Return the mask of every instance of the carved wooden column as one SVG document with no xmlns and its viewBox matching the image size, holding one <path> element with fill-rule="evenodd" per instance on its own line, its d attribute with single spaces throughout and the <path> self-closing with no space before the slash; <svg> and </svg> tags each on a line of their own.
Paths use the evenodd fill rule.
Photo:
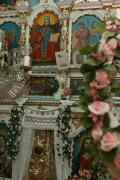
<svg viewBox="0 0 120 180">
<path fill-rule="evenodd" d="M 61 22 L 61 42 L 60 49 L 62 50 L 66 50 L 67 52 L 68 44 L 68 30 L 69 16 L 69 11 L 64 9 L 63 12 L 64 16 L 63 20 L 62 18 L 60 24 Z"/>
</svg>

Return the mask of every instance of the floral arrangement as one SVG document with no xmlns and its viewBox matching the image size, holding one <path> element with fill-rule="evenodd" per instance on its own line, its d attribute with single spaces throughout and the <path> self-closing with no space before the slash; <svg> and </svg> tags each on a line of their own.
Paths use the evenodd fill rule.
<svg viewBox="0 0 120 180">
<path fill-rule="evenodd" d="M 94 141 L 93 150 L 93 154 L 94 162 L 98 162 L 101 159 L 108 159 L 113 161 L 115 166 L 120 170 L 120 125 L 118 121 L 114 116 L 112 112 L 112 103 L 113 105 L 112 99 L 119 85 L 115 78 L 119 70 L 120 46 L 120 11 L 118 8 L 116 11 L 116 16 L 102 23 L 97 27 L 96 26 L 96 31 L 102 33 L 100 43 L 93 47 L 86 47 L 80 50 L 83 55 L 87 55 L 85 62 L 81 67 L 80 70 L 83 75 L 85 83 L 85 88 L 80 91 L 80 99 L 79 97 L 80 107 L 86 112 L 82 114 L 81 119 L 83 125 L 91 131 L 91 135 Z"/>
<path fill-rule="evenodd" d="M 88 170 L 87 171 L 86 169 L 82 171 L 81 169 L 78 173 L 78 176 L 74 175 L 76 176 L 72 177 L 72 180 L 90 180 L 92 176 L 92 171 Z"/>
</svg>

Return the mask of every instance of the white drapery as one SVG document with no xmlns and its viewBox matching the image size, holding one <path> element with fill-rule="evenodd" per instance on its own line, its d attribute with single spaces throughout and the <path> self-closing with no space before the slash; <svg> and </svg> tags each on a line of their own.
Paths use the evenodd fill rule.
<svg viewBox="0 0 120 180">
<path fill-rule="evenodd" d="M 23 132 L 22 130 L 21 140 L 20 151 L 15 161 L 13 161 L 12 168 L 12 179 L 10 180 L 23 180 L 25 176 L 26 177 L 29 167 L 32 151 L 34 144 L 34 137 L 36 129 L 41 131 L 42 130 L 53 130 L 54 132 L 54 140 L 55 158 L 56 170 L 57 180 L 66 180 L 70 174 L 70 170 L 68 162 L 61 156 L 60 158 L 58 155 L 57 148 L 57 144 L 60 143 L 61 145 L 62 141 L 57 137 L 57 126 L 55 123 L 55 118 L 57 118 L 57 114 L 56 110 L 48 111 L 44 111 L 43 109 L 44 114 L 41 118 L 41 111 L 35 110 L 35 112 L 32 108 L 33 113 L 28 114 L 28 111 L 32 112 L 30 111 L 32 110 L 28 108 L 26 112 L 27 112 L 27 115 L 29 114 L 30 116 L 24 116 L 23 120 L 26 122 L 25 126 L 23 126 Z M 31 123 L 29 125 L 29 121 L 27 121 L 30 117 L 35 121 L 33 126 L 32 128 Z M 38 124 L 40 123 L 41 121 L 41 124 L 39 126 Z M 1 179 L 0 177 L 0 180 L 3 180 L 3 178 Z M 49 117 L 49 122 L 48 119 L 48 115 Z M 46 113 L 48 113 L 47 115 L 46 117 Z M 37 123 L 37 124 L 35 123 L 36 121 Z M 7 180 L 7 178 L 4 179 Z M 35 115 L 35 119 L 34 117 Z M 38 122 L 39 119 L 39 123 Z M 28 126 L 27 124 L 28 122 Z"/>
<path fill-rule="evenodd" d="M 59 112 L 58 109 L 46 110 L 40 110 L 29 108 L 27 107 L 25 110 L 25 114 L 23 120 L 23 126 L 25 127 L 34 129 L 33 131 L 36 129 L 41 131 L 42 130 L 53 130 L 54 132 L 54 140 L 55 158 L 56 170 L 57 180 L 66 180 L 70 174 L 70 168 L 68 163 L 66 159 L 65 161 L 61 155 L 59 158 L 57 150 L 57 144 L 59 144 L 63 143 L 57 136 L 57 127 L 56 120 Z M 28 145 L 26 153 L 28 152 L 29 154 L 23 157 L 28 159 L 25 162 L 27 162 L 26 166 L 24 162 L 24 166 L 26 167 L 22 167 L 20 171 L 18 172 L 23 174 L 23 176 L 22 175 L 16 180 L 23 180 L 21 178 L 25 175 L 29 167 L 30 158 L 32 149 L 33 147 L 33 143 L 30 147 L 29 144 L 29 142 L 27 142 L 26 147 L 28 143 Z M 34 135 L 34 133 L 33 133 L 31 137 L 35 136 Z M 28 141 L 26 137 L 24 140 L 25 143 L 26 139 Z M 23 134 L 25 137 L 28 133 L 27 134 Z M 21 157 L 21 163 L 23 162 Z M 24 153 L 24 148 L 22 148 L 23 150 Z M 27 169 L 24 171 L 22 170 Z M 21 155 L 22 157 L 22 154 Z"/>
<path fill-rule="evenodd" d="M 14 177 L 15 177 L 13 172 L 13 179 L 14 180 L 22 180 L 25 176 L 26 175 L 29 168 L 29 165 L 31 156 L 32 150 L 34 143 L 34 130 L 29 128 L 24 128 L 22 134 L 21 149 L 19 154 L 18 171 L 16 179 Z M 13 171 L 14 173 L 14 169 L 15 169 L 14 167 Z"/>
</svg>

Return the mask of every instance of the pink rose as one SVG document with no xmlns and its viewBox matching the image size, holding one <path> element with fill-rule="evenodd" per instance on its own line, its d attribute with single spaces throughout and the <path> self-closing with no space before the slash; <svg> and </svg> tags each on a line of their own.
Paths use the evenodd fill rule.
<svg viewBox="0 0 120 180">
<path fill-rule="evenodd" d="M 108 79 L 108 73 L 102 69 L 101 69 L 97 71 L 96 72 L 96 81 L 101 85 L 103 85 L 100 87 L 103 87 L 109 84 L 110 82 Z"/>
<path fill-rule="evenodd" d="M 107 59 L 110 65 L 113 61 L 113 57 L 114 59 L 115 52 L 114 52 L 117 47 L 117 40 L 114 38 L 113 38 L 109 40 L 108 43 L 107 42 L 104 46 L 104 52 L 107 57 Z"/>
<path fill-rule="evenodd" d="M 94 102 L 95 101 L 97 101 L 97 96 L 95 94 L 93 97 Z"/>
<path fill-rule="evenodd" d="M 89 91 L 90 96 L 94 96 L 96 93 L 95 89 L 90 89 L 90 93 Z"/>
<path fill-rule="evenodd" d="M 112 30 L 113 29 L 113 25 L 111 23 L 110 25 L 106 25 L 106 29 L 108 30 Z"/>
<path fill-rule="evenodd" d="M 92 130 L 92 136 L 94 140 L 98 140 L 102 137 L 103 133 L 103 131 L 101 127 L 97 124 L 97 125 L 94 126 Z"/>
<path fill-rule="evenodd" d="M 120 169 L 120 154 L 117 154 L 115 157 L 114 162 L 115 166 Z"/>
<path fill-rule="evenodd" d="M 98 50 L 99 52 L 103 52 L 106 57 L 109 64 L 111 64 L 113 61 L 113 57 L 114 59 L 115 52 L 114 52 L 117 47 L 117 40 L 114 38 L 110 39 L 107 43 L 106 40 L 102 37 L 101 41 L 100 42 Z"/>
<path fill-rule="evenodd" d="M 93 103 L 88 106 L 88 109 L 94 114 L 99 115 L 103 115 L 108 112 L 110 108 L 109 104 L 101 101 L 94 101 Z"/>
<path fill-rule="evenodd" d="M 97 116 L 96 114 L 90 114 L 89 117 L 93 120 L 91 121 L 96 122 L 98 117 Z"/>
<path fill-rule="evenodd" d="M 98 83 L 94 81 L 93 81 L 92 82 L 91 81 L 89 85 L 91 88 L 95 88 L 98 89 L 99 87 Z"/>
<path fill-rule="evenodd" d="M 113 26 L 112 30 L 117 30 L 117 25 L 115 24 L 113 24 Z"/>
<path fill-rule="evenodd" d="M 106 57 L 105 56 L 103 52 L 102 51 L 98 51 L 96 54 L 92 54 L 93 59 L 94 58 L 99 62 L 104 62 Z"/>
<path fill-rule="evenodd" d="M 118 26 L 120 26 L 120 21 L 119 20 L 115 20 L 115 24 Z"/>
<path fill-rule="evenodd" d="M 114 23 L 113 22 L 112 20 L 108 20 L 107 22 L 106 20 L 106 25 L 110 25 Z"/>
<path fill-rule="evenodd" d="M 110 151 L 119 145 L 119 143 L 117 135 L 114 131 L 114 133 L 108 132 L 103 136 L 103 137 L 101 141 L 101 148 L 102 150 L 107 152 Z"/>
</svg>

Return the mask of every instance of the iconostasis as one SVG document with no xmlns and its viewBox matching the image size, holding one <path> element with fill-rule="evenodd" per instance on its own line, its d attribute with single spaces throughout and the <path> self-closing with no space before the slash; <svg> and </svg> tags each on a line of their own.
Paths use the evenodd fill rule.
<svg viewBox="0 0 120 180">
<path fill-rule="evenodd" d="M 119 0 L 113 1 L 86 1 L 40 0 L 2 0 L 0 3 L 0 114 L 2 114 L 0 121 L 0 140 L 2 144 L 0 148 L 0 152 L 3 158 L 7 158 L 7 128 L 6 113 L 9 120 L 11 106 L 18 104 L 24 104 L 24 112 L 21 119 L 22 127 L 20 151 L 16 160 L 14 162 L 9 158 L 7 165 L 0 162 L 0 177 L 9 178 L 15 180 L 30 180 L 39 179 L 41 178 L 47 180 L 67 180 L 80 172 L 83 167 L 79 166 L 86 150 L 84 146 L 85 141 L 89 140 L 88 144 L 92 144 L 89 134 L 81 126 L 79 118 L 81 111 L 76 105 L 79 99 L 79 92 L 84 86 L 84 80 L 80 71 L 80 67 L 85 61 L 87 57 L 80 53 L 80 50 L 86 46 L 94 46 L 98 44 L 102 35 L 96 30 L 96 26 L 115 14 L 115 8 L 120 6 Z M 62 118 L 60 114 L 69 113 L 64 111 L 59 111 L 61 107 L 61 103 L 65 108 L 65 99 L 70 100 L 70 107 L 74 101 L 75 106 L 71 108 L 71 116 L 71 120 L 69 132 L 72 132 L 70 138 L 71 157 L 69 160 L 62 155 L 64 150 L 58 131 L 59 121 L 57 125 L 56 121 L 58 117 Z M 119 99 L 120 93 L 119 88 L 114 99 L 115 105 L 119 110 Z M 103 169 L 100 163 L 101 177 L 104 173 L 108 174 L 105 166 Z M 94 178 L 100 169 L 96 169 L 96 174 L 93 174 Z M 120 80 L 118 74 L 117 79 L 119 83 Z M 88 167 L 91 163 L 90 161 L 87 163 Z M 18 165 L 22 163 L 22 167 Z M 15 115 L 16 111 L 12 114 Z M 78 162 L 80 158 L 82 159 Z"/>
</svg>

